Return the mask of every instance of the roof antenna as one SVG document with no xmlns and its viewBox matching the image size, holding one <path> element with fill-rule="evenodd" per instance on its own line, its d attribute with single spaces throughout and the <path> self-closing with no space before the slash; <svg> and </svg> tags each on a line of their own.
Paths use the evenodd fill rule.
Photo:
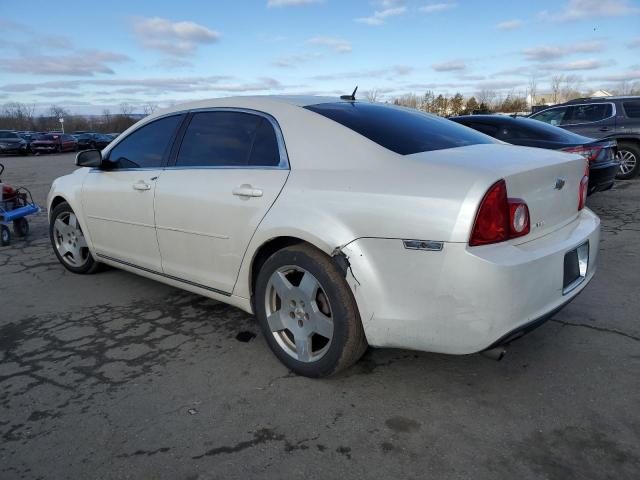
<svg viewBox="0 0 640 480">
<path fill-rule="evenodd" d="M 356 100 L 355 95 L 357 91 L 358 87 L 359 86 L 356 86 L 351 95 L 344 95 L 340 96 L 340 99 L 343 100 L 354 101 Z"/>
</svg>

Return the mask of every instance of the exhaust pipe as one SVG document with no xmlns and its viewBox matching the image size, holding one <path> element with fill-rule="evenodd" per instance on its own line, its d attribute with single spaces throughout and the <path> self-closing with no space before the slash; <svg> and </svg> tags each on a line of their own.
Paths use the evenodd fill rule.
<svg viewBox="0 0 640 480">
<path fill-rule="evenodd" d="M 505 356 L 506 352 L 506 348 L 503 346 L 499 346 L 494 348 L 486 350 L 481 352 L 482 355 L 493 360 L 500 361 Z"/>
</svg>

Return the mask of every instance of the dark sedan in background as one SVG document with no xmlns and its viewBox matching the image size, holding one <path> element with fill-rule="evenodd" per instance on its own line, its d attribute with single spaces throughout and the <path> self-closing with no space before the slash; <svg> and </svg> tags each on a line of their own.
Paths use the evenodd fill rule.
<svg viewBox="0 0 640 480">
<path fill-rule="evenodd" d="M 616 154 L 616 140 L 597 140 L 576 134 L 560 128 L 527 118 L 502 115 L 470 115 L 450 118 L 452 120 L 503 141 L 515 145 L 560 150 L 583 155 L 589 162 L 589 184 L 588 193 L 607 190 L 612 187 L 620 165 L 615 158 Z"/>
<path fill-rule="evenodd" d="M 92 133 L 87 132 L 75 135 L 78 145 L 78 150 L 91 149 L 102 149 L 106 147 L 113 139 L 109 136 L 104 134 L 96 133 Z"/>
<path fill-rule="evenodd" d="M 74 137 L 70 135 L 59 133 L 38 134 L 31 143 L 31 151 L 35 153 L 56 153 L 72 151 L 77 151 L 77 143 Z"/>
<path fill-rule="evenodd" d="M 0 130 L 0 154 L 13 154 L 28 155 L 28 143 L 15 132 L 7 130 Z"/>
</svg>

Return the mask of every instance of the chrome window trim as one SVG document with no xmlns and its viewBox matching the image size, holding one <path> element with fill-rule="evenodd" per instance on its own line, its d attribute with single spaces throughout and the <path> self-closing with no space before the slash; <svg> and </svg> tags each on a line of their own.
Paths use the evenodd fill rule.
<svg viewBox="0 0 640 480">
<path fill-rule="evenodd" d="M 186 170 L 219 169 L 234 169 L 239 170 L 243 169 L 254 170 L 290 170 L 290 165 L 286 146 L 280 125 L 274 117 L 268 113 L 262 111 L 240 107 L 205 107 L 201 108 L 181 110 L 157 116 L 128 133 L 127 135 L 118 137 L 118 142 L 109 146 L 102 158 L 106 158 L 117 145 L 126 138 L 135 132 L 152 122 L 164 118 L 175 115 L 187 115 L 191 113 L 214 112 L 237 112 L 250 114 L 262 117 L 269 121 L 275 131 L 278 147 L 280 160 L 278 165 L 270 166 L 249 165 L 243 166 L 233 166 L 229 165 L 213 166 L 175 166 L 153 167 L 127 168 L 108 170 L 104 170 L 97 168 L 92 168 L 90 172 L 99 172 L 104 171 L 115 172 L 138 171 L 163 170 Z"/>
<path fill-rule="evenodd" d="M 617 114 L 616 104 L 613 102 L 589 102 L 587 103 L 574 104 L 564 105 L 559 105 L 550 107 L 535 113 L 529 117 L 535 120 L 537 120 L 533 115 L 538 115 L 550 110 L 562 108 L 569 108 L 577 106 L 588 105 L 599 105 L 601 104 L 606 105 L 608 104 L 612 106 L 612 115 L 596 121 L 588 122 L 566 124 L 554 125 L 559 127 L 570 126 L 584 125 L 588 125 L 610 119 L 616 116 Z M 544 123 L 550 124 L 551 123 L 543 122 Z"/>
</svg>

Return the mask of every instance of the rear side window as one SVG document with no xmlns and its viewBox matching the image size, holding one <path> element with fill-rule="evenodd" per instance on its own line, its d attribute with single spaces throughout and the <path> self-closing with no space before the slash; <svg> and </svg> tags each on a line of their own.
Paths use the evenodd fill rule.
<svg viewBox="0 0 640 480">
<path fill-rule="evenodd" d="M 587 123 L 600 121 L 612 116 L 613 112 L 612 104 L 587 104 L 585 105 L 578 105 L 569 107 L 569 111 L 563 123 L 565 125 Z"/>
<path fill-rule="evenodd" d="M 274 166 L 279 164 L 279 154 L 278 145 L 273 126 L 264 117 L 242 112 L 202 112 L 194 114 L 183 138 L 176 162 L 176 166 L 183 166 L 240 167 L 249 165 L 256 166 Z"/>
<path fill-rule="evenodd" d="M 464 127 L 454 122 L 423 113 L 419 111 L 386 105 L 353 102 L 337 102 L 306 106 L 305 108 L 328 118 L 354 131 L 385 148 L 399 154 L 406 155 L 422 152 L 479 144 L 495 143 L 492 139 Z"/>
<path fill-rule="evenodd" d="M 174 135 L 184 116 L 185 115 L 172 115 L 151 122 L 139 128 L 118 143 L 109 153 L 109 161 L 114 164 L 113 168 L 157 168 L 162 167 Z"/>
<path fill-rule="evenodd" d="M 623 102 L 623 107 L 627 117 L 632 118 L 640 118 L 640 101 L 631 101 L 629 102 Z"/>
</svg>

